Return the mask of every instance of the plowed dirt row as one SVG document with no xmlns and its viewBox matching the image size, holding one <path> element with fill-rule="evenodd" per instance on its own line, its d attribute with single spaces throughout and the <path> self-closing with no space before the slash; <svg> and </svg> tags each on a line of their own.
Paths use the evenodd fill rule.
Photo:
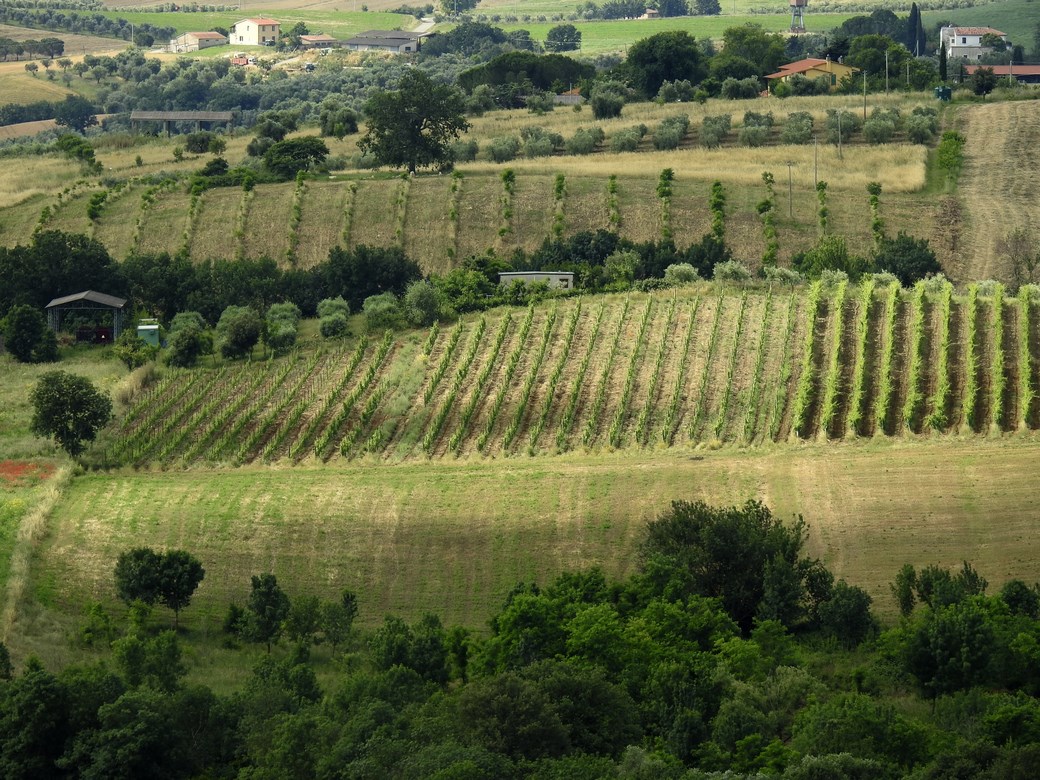
<svg viewBox="0 0 1040 780">
<path fill-rule="evenodd" d="M 991 387 L 992 381 L 991 372 L 993 345 L 992 319 L 993 315 L 992 300 L 979 298 L 976 331 L 976 342 L 978 389 L 975 411 L 975 423 L 973 427 L 975 432 L 987 432 L 991 423 L 991 412 L 992 408 Z"/>
<path fill-rule="evenodd" d="M 849 403 L 853 393 L 852 385 L 854 368 L 856 364 L 858 347 L 856 329 L 856 322 L 859 312 L 859 301 L 851 293 L 847 298 L 841 315 L 843 319 L 842 337 L 838 357 L 839 372 L 837 380 L 835 403 L 835 412 L 829 428 L 826 434 L 828 438 L 840 438 L 844 435 L 849 412 Z"/>
<path fill-rule="evenodd" d="M 794 317 L 794 322 L 786 343 L 786 351 L 782 365 L 776 375 L 777 383 L 771 389 L 775 393 L 773 414 L 770 426 L 770 434 L 774 441 L 785 441 L 790 435 L 792 424 L 791 388 L 796 387 L 800 376 L 803 346 L 805 339 L 805 332 L 808 325 L 805 314 L 805 299 L 797 301 Z M 785 387 L 780 380 L 784 373 L 789 370 L 790 374 Z M 777 397 L 782 401 L 779 405 L 775 404 Z"/>
<path fill-rule="evenodd" d="M 950 430 L 956 431 L 966 424 L 962 414 L 963 400 L 965 390 L 966 328 L 966 301 L 954 299 L 951 304 L 950 345 L 949 363 L 951 391 L 948 420 Z"/>
<path fill-rule="evenodd" d="M 728 390 L 729 396 L 726 418 L 720 432 L 722 441 L 739 441 L 743 435 L 745 411 L 749 402 L 758 353 L 759 342 L 764 336 L 766 323 L 764 321 L 766 302 L 765 296 L 748 296 L 744 318 L 741 339 L 736 346 L 736 359 L 733 365 L 733 372 Z"/>
<path fill-rule="evenodd" d="M 580 448 L 582 444 L 582 438 L 590 408 L 602 378 L 603 369 L 608 359 L 617 327 L 624 312 L 624 306 L 615 304 L 606 310 L 582 383 L 570 432 L 566 436 L 565 450 Z"/>
<path fill-rule="evenodd" d="M 763 358 L 759 376 L 758 401 L 750 410 L 750 425 L 747 439 L 749 443 L 761 442 L 769 440 L 769 427 L 776 395 L 776 387 L 779 381 L 780 363 L 780 356 L 786 341 L 788 314 L 791 299 L 790 295 L 774 293 L 770 318 L 763 324 L 761 337 L 765 339 Z"/>
<path fill-rule="evenodd" d="M 701 387 L 708 369 L 708 351 L 712 333 L 712 328 L 717 312 L 725 303 L 720 296 L 702 297 L 696 316 L 695 328 L 687 358 L 684 387 L 674 423 L 675 427 L 674 444 L 687 442 L 691 439 L 689 431 L 693 425 L 696 408 L 700 398 Z"/>
<path fill-rule="evenodd" d="M 645 301 L 635 301 L 628 309 L 620 339 L 612 361 L 610 371 L 605 378 L 605 392 L 602 406 L 597 417 L 594 434 L 587 444 L 591 446 L 607 446 L 610 426 L 619 407 L 629 366 L 634 356 L 637 361 L 643 358 L 645 347 L 638 340 L 640 322 L 645 308 Z M 588 407 L 588 418 L 581 421 L 583 434 L 594 412 L 594 408 Z M 659 306 L 651 308 L 650 315 L 651 319 Z"/>
</svg>

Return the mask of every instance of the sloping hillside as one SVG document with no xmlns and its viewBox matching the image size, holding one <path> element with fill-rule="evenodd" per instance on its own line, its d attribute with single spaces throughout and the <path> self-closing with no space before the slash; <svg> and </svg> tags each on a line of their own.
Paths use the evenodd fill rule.
<svg viewBox="0 0 1040 780">
<path fill-rule="evenodd" d="M 353 346 L 300 354 L 277 361 L 169 373 L 134 403 L 104 455 L 110 462 L 151 463 L 310 461 L 367 456 L 396 461 L 417 458 L 491 457 L 627 448 L 652 449 L 853 437 L 1010 432 L 1038 427 L 1036 303 L 1005 298 L 1000 288 L 983 298 L 975 287 L 956 297 L 948 286 L 928 294 L 922 284 L 910 292 L 867 285 L 826 290 L 816 283 L 806 292 L 713 289 L 568 299 L 524 310 L 496 311 L 443 328 L 435 326 L 421 343 L 415 337 L 375 336 Z"/>
</svg>

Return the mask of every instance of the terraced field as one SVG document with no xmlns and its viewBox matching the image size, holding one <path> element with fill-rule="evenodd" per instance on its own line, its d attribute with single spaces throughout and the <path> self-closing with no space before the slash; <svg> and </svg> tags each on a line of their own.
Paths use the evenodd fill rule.
<svg viewBox="0 0 1040 780">
<path fill-rule="evenodd" d="M 825 289 L 816 283 L 807 291 L 694 289 L 651 294 L 564 299 L 525 310 L 499 310 L 446 327 L 434 326 L 425 337 L 373 336 L 350 346 L 296 354 L 279 360 L 169 373 L 136 400 L 104 454 L 110 462 L 178 464 L 325 461 L 366 457 L 395 462 L 418 458 L 484 457 L 631 448 L 656 449 L 875 436 L 919 436 L 934 433 L 984 434 L 1034 429 L 1040 425 L 1037 397 L 1038 321 L 1035 301 L 1008 299 L 999 286 L 985 296 L 973 285 L 962 297 L 949 288 L 903 290 L 869 284 Z"/>
</svg>

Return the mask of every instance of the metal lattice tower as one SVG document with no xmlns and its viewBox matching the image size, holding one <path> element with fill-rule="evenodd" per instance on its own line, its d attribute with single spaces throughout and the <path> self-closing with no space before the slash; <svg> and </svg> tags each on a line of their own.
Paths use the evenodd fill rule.
<svg viewBox="0 0 1040 780">
<path fill-rule="evenodd" d="M 789 0 L 792 14 L 790 32 L 805 32 L 804 17 L 804 10 L 808 4 L 808 0 Z"/>
</svg>

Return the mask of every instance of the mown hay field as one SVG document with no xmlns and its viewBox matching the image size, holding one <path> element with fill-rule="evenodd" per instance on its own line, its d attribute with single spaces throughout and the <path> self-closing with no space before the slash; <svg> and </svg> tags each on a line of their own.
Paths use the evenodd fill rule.
<svg viewBox="0 0 1040 780">
<path fill-rule="evenodd" d="M 955 439 L 845 446 L 811 444 L 746 452 L 644 453 L 501 460 L 491 463 L 439 461 L 378 468 L 365 464 L 315 468 L 92 474 L 76 478 L 51 515 L 33 563 L 31 582 L 8 641 L 17 658 L 37 651 L 48 665 L 70 662 L 77 652 L 64 638 L 82 622 L 84 609 L 96 600 L 118 615 L 111 570 L 120 551 L 140 545 L 191 550 L 204 564 L 207 576 L 180 621 L 188 630 L 219 642 L 220 623 L 230 601 L 244 602 L 252 573 L 273 572 L 290 595 L 313 593 L 331 599 L 346 587 L 360 593 L 362 624 L 372 627 L 390 612 L 415 620 L 425 611 L 437 612 L 446 622 L 486 631 L 486 621 L 518 580 L 545 583 L 563 570 L 599 565 L 613 578 L 634 570 L 642 526 L 678 497 L 727 504 L 761 498 L 783 519 L 801 513 L 809 525 L 809 553 L 821 557 L 837 576 L 867 588 L 882 616 L 896 616 L 888 585 L 902 564 L 955 566 L 968 558 L 996 589 L 1008 578 L 1038 579 L 1040 554 L 1032 485 L 1039 443 L 1035 437 L 965 442 Z"/>
</svg>

